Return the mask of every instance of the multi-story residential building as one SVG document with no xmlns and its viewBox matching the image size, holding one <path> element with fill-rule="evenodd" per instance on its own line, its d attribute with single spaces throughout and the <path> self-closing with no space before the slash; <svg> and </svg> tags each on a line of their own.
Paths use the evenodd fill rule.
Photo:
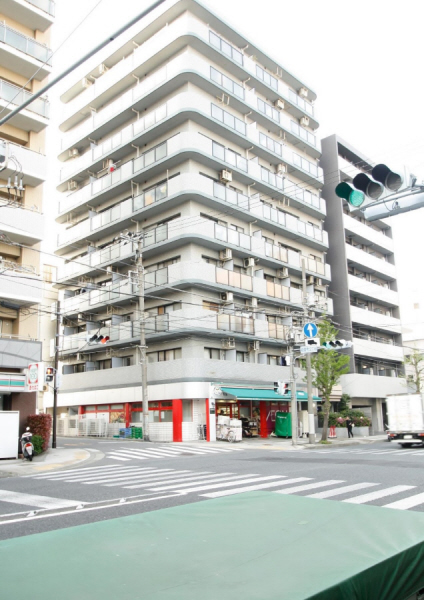
<svg viewBox="0 0 424 600">
<path fill-rule="evenodd" d="M 385 400 L 386 395 L 406 392 L 405 380 L 399 377 L 403 372 L 403 354 L 393 239 L 390 225 L 385 221 L 366 222 L 360 210 L 351 211 L 347 202 L 336 195 L 335 188 L 340 181 L 351 181 L 358 172 L 370 172 L 373 166 L 368 159 L 338 136 L 332 135 L 322 140 L 322 155 L 320 163 L 324 171 L 324 181 L 323 194 L 327 202 L 327 214 L 324 225 L 329 237 L 329 248 L 327 258 L 332 270 L 332 279 L 328 293 L 334 304 L 334 321 L 340 332 L 339 337 L 352 341 L 350 373 L 341 377 L 342 392 L 351 395 L 353 406 L 367 411 L 372 418 L 374 432 L 383 431 L 386 421 Z"/>
<path fill-rule="evenodd" d="M 333 308 L 325 293 L 331 272 L 325 260 L 329 237 L 322 227 L 327 208 L 320 194 L 324 175 L 316 163 L 320 156 L 313 91 L 290 72 L 195 0 L 170 0 L 134 26 L 77 73 L 60 98 L 65 104 L 62 125 L 59 216 L 58 254 L 67 260 L 57 277 L 63 288 L 61 306 L 64 318 L 62 354 L 63 374 L 59 397 L 59 413 L 101 415 L 131 423 L 141 422 L 141 376 L 137 346 L 140 342 L 137 275 L 134 262 L 136 245 L 119 239 L 121 231 L 143 233 L 147 326 L 148 388 L 151 439 L 182 440 L 195 439 L 198 426 L 207 425 L 207 436 L 212 439 L 216 410 L 232 416 L 260 417 L 261 436 L 272 431 L 274 410 L 289 408 L 273 390 L 273 381 L 289 377 L 289 367 L 283 366 L 288 332 L 302 306 L 302 259 L 306 261 L 307 291 L 319 314 Z M 110 338 L 107 345 L 87 343 L 95 333 Z"/>
<path fill-rule="evenodd" d="M 0 200 L 1 212 L 0 235 L 0 265 L 1 269 L 0 296 L 0 380 L 0 410 L 19 410 L 22 425 L 28 413 L 36 411 L 36 392 L 29 392 L 26 384 L 25 371 L 29 363 L 37 363 L 42 359 L 41 344 L 39 340 L 39 312 L 37 306 L 43 299 L 43 274 L 40 260 L 39 245 L 43 238 L 44 221 L 43 212 L 43 183 L 46 179 L 47 163 L 45 154 L 45 131 L 49 121 L 49 101 L 41 96 L 0 128 L 1 161 L 0 170 Z M 44 85 L 51 70 L 51 51 L 49 47 L 50 27 L 54 20 L 54 2 L 50 0 L 2 0 L 0 7 L 0 117 L 5 116 Z"/>
</svg>

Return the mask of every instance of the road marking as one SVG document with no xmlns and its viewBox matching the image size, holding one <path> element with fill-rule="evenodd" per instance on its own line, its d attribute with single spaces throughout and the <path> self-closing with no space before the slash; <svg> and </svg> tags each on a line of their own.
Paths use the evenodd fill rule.
<svg viewBox="0 0 424 600">
<path fill-rule="evenodd" d="M 127 461 L 132 460 L 128 458 L 124 458 L 117 456 L 110 455 L 110 457 L 111 457 L 115 460 L 123 461 Z"/>
<path fill-rule="evenodd" d="M 283 481 L 279 481 L 238 488 L 204 494 L 201 494 L 202 497 L 212 498 L 216 498 L 224 496 L 239 494 L 245 492 L 255 491 L 269 488 L 274 487 L 310 480 L 310 478 L 304 477 L 300 477 L 298 478 L 290 479 Z"/>
<path fill-rule="evenodd" d="M 424 503 L 424 493 L 420 493 L 413 496 L 410 496 L 401 500 L 395 501 L 395 502 L 384 505 L 385 508 L 390 508 L 402 510 L 408 509 L 413 507 L 418 506 Z"/>
<path fill-rule="evenodd" d="M 59 481 L 76 482 L 81 482 L 87 480 L 93 481 L 96 479 L 100 479 L 104 477 L 126 475 L 131 473 L 138 474 L 154 472 L 156 470 L 153 468 L 146 468 L 130 467 L 123 471 L 119 470 L 119 471 L 114 470 L 111 474 L 106 471 L 101 473 L 87 474 L 82 474 L 73 476 L 71 475 L 67 477 L 63 476 L 56 478 L 52 477 L 51 480 Z M 167 471 L 172 469 L 163 469 L 159 471 Z"/>
<path fill-rule="evenodd" d="M 340 483 L 345 483 L 345 480 L 328 480 L 326 481 L 313 483 L 300 486 L 294 486 L 296 487 L 281 490 L 277 490 L 276 493 L 283 494 L 291 494 L 308 490 L 333 485 Z"/>
<path fill-rule="evenodd" d="M 171 486 L 171 490 L 172 489 L 177 492 L 181 491 L 183 493 L 189 493 L 211 489 L 216 489 L 222 487 L 232 486 L 235 484 L 254 483 L 267 480 L 276 479 L 283 479 L 287 476 L 271 476 L 255 478 L 243 479 L 236 482 L 234 480 L 241 476 L 237 476 L 232 478 L 232 480 L 228 482 L 207 485 L 185 489 L 185 486 Z M 157 488 L 148 488 L 152 491 L 161 491 L 169 489 L 169 487 L 161 487 Z"/>
<path fill-rule="evenodd" d="M 81 502 L 56 498 L 45 496 L 14 492 L 4 490 L 0 490 L 0 501 L 34 507 L 52 509 L 74 507 L 81 503 Z"/>
<path fill-rule="evenodd" d="M 123 474 L 117 477 L 112 474 L 101 478 L 97 478 L 93 481 L 81 481 L 82 484 L 87 485 L 91 485 L 100 484 L 105 482 L 122 480 L 123 483 L 127 481 L 131 481 L 135 479 L 150 479 L 173 474 L 173 469 L 167 469 L 163 470 L 152 471 L 147 474 L 142 472 L 139 475 L 136 471 L 135 473 Z M 188 470 L 182 470 L 181 473 L 186 473 Z"/>
<path fill-rule="evenodd" d="M 83 472 L 94 471 L 102 469 L 106 469 L 110 468 L 115 469 L 121 468 L 117 466 L 119 465 L 112 464 L 110 465 L 106 465 L 94 467 L 89 467 L 78 469 L 74 469 L 70 468 L 66 470 L 58 471 L 54 471 L 56 472 L 50 474 L 45 474 L 31 475 L 23 476 L 23 478 L 37 478 L 42 479 L 42 478 L 65 474 L 68 474 L 72 472 Z"/>
<path fill-rule="evenodd" d="M 194 475 L 183 480 L 179 478 L 166 482 L 166 487 L 156 488 L 155 487 L 154 491 L 160 491 L 170 489 L 177 487 L 180 488 L 187 487 L 191 486 L 196 483 L 207 483 L 207 480 L 212 480 L 212 479 L 217 481 L 222 480 L 235 479 L 245 477 L 245 475 L 241 476 L 242 475 L 236 476 L 231 473 L 214 473 L 207 475 Z M 137 485 L 125 486 L 125 489 L 136 489 L 145 487 L 151 489 L 151 485 L 161 485 L 161 482 L 143 482 L 143 484 Z M 185 482 L 189 480 L 195 480 L 188 483 Z M 167 485 L 170 483 L 174 483 L 174 485 Z M 176 482 L 179 485 L 175 485 Z"/>
<path fill-rule="evenodd" d="M 200 472 L 196 475 L 194 475 L 193 471 L 182 472 L 176 471 L 177 472 L 170 473 L 163 475 L 156 475 L 149 477 L 135 477 L 127 481 L 122 482 L 105 484 L 105 487 L 116 487 L 121 486 L 128 483 L 134 484 L 141 483 L 139 484 L 145 483 L 145 480 L 156 483 L 167 482 L 171 479 L 171 482 L 178 473 L 182 473 L 179 477 L 185 481 L 190 478 L 200 475 L 205 474 L 211 474 L 212 472 L 208 471 L 204 472 Z M 174 481 L 178 481 L 177 479 Z"/>
<path fill-rule="evenodd" d="M 357 504 L 361 504 L 379 499 L 387 496 L 396 494 L 416 488 L 416 486 L 401 485 L 395 486 L 381 490 L 376 491 L 349 499 L 343 500 L 343 502 Z"/>
<path fill-rule="evenodd" d="M 374 483 L 368 483 L 364 482 L 364 483 L 353 484 L 351 485 L 345 486 L 331 490 L 326 490 L 306 496 L 312 498 L 327 498 L 343 494 L 361 489 L 375 486 L 380 484 Z"/>
</svg>

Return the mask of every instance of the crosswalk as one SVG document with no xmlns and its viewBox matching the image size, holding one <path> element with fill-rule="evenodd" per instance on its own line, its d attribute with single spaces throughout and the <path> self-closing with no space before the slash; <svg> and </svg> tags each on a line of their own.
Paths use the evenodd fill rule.
<svg viewBox="0 0 424 600">
<path fill-rule="evenodd" d="M 202 447 L 204 446 L 197 446 L 183 445 L 179 444 L 176 446 L 168 444 L 166 445 L 143 445 L 139 447 L 127 444 L 116 449 L 106 452 L 108 458 L 122 462 L 133 460 L 145 460 L 157 458 L 171 458 L 189 454 L 194 456 L 198 455 L 223 454 L 243 451 L 245 449 L 232 445 L 226 445 L 222 447 L 212 446 Z"/>
<path fill-rule="evenodd" d="M 117 488 L 126 495 L 135 494 L 156 494 L 171 493 L 183 496 L 194 493 L 200 498 L 216 498 L 254 491 L 273 491 L 280 494 L 300 495 L 318 499 L 331 499 L 354 504 L 376 504 L 382 506 L 381 501 L 391 500 L 383 506 L 400 510 L 408 510 L 424 506 L 424 493 L 417 490 L 417 486 L 409 485 L 385 486 L 377 482 L 365 482 L 349 483 L 342 479 L 328 479 L 320 480 L 314 477 L 279 475 L 263 475 L 255 473 L 238 474 L 230 472 L 218 472 L 206 470 L 198 470 L 129 466 L 111 464 L 95 467 L 90 467 L 26 476 L 31 479 L 112 488 Z"/>
<path fill-rule="evenodd" d="M 338 448 L 330 449 L 310 449 L 304 448 L 301 454 L 315 454 L 319 455 L 332 454 L 368 455 L 372 456 L 383 455 L 388 455 L 409 457 L 411 456 L 424 458 L 424 449 L 416 448 L 407 449 L 403 448 L 392 448 L 387 449 L 375 448 L 368 448 L 352 449 L 344 448 L 336 449 Z"/>
</svg>

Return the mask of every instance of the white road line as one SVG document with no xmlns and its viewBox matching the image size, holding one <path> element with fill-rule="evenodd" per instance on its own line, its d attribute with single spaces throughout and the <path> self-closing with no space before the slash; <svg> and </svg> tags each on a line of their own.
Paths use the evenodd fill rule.
<svg viewBox="0 0 424 600">
<path fill-rule="evenodd" d="M 79 482 L 85 485 L 95 485 L 100 484 L 106 482 L 112 482 L 120 480 L 123 482 L 132 481 L 138 479 L 143 479 L 147 478 L 151 479 L 155 479 L 162 476 L 171 475 L 173 471 L 172 469 L 169 469 L 160 473 L 158 471 L 154 471 L 148 474 L 144 473 L 124 474 L 118 477 L 111 474 L 107 476 L 93 480 L 86 480 Z M 183 474 L 186 471 L 182 471 Z"/>
<path fill-rule="evenodd" d="M 420 493 L 413 496 L 410 496 L 401 500 L 395 501 L 395 502 L 384 505 L 384 507 L 389 508 L 404 510 L 424 504 L 424 493 Z"/>
<path fill-rule="evenodd" d="M 313 498 L 326 498 L 344 494 L 349 492 L 380 485 L 376 483 L 367 483 L 362 483 L 354 484 L 345 486 L 331 490 L 327 490 L 309 495 L 306 497 Z"/>
<path fill-rule="evenodd" d="M 277 490 L 276 493 L 283 494 L 291 494 L 317 488 L 329 486 L 334 485 L 341 483 L 346 483 L 342 480 L 328 480 L 326 481 L 313 483 L 294 487 L 281 490 Z"/>
<path fill-rule="evenodd" d="M 68 474 L 71 472 L 83 472 L 93 471 L 110 468 L 117 469 L 119 466 L 112 464 L 111 465 L 107 465 L 96 467 L 89 467 L 78 469 L 73 469 L 71 468 L 66 470 L 60 471 L 55 471 L 49 474 L 55 475 Z M 40 479 L 50 476 L 44 472 L 43 474 L 22 476 L 24 478 L 35 478 Z"/>
<path fill-rule="evenodd" d="M 215 454 L 219 452 L 217 450 L 207 449 L 200 449 L 188 447 L 179 446 L 178 449 L 179 453 L 185 453 L 189 452 L 193 454 Z"/>
<path fill-rule="evenodd" d="M 380 490 L 352 498 L 344 500 L 342 501 L 344 502 L 356 504 L 361 504 L 382 498 L 388 496 L 396 494 L 416 488 L 416 486 L 400 485 L 399 486 L 395 486 L 381 490 Z"/>
<path fill-rule="evenodd" d="M 114 460 L 127 461 L 131 460 L 132 459 L 126 458 L 124 458 L 117 456 L 110 455 L 109 458 L 113 458 Z"/>
<path fill-rule="evenodd" d="M 63 478 L 59 481 L 74 482 L 93 481 L 102 479 L 106 477 L 113 477 L 134 475 L 151 474 L 157 472 L 172 471 L 172 469 L 162 469 L 158 470 L 152 468 L 148 470 L 142 469 L 137 469 L 135 466 L 132 470 L 126 471 L 122 473 L 117 473 L 113 472 L 111 473 L 105 472 L 101 474 L 97 474 L 92 476 L 82 475 L 73 477 Z"/>
<path fill-rule="evenodd" d="M 198 487 L 188 488 L 190 489 L 184 489 L 184 486 L 170 486 L 175 490 L 173 491 L 188 493 L 206 490 L 211 489 L 216 489 L 221 487 L 225 487 L 234 486 L 234 484 L 254 483 L 267 480 L 276 479 L 284 479 L 286 476 L 269 476 L 267 477 L 262 477 L 258 478 L 242 479 L 236 482 L 237 477 L 232 477 L 232 481 L 210 485 L 206 485 Z M 160 491 L 165 490 L 170 488 L 166 487 L 162 487 L 160 488 L 149 488 L 153 491 Z"/>
<path fill-rule="evenodd" d="M 129 453 L 143 456 L 154 457 L 169 457 L 174 455 L 161 450 L 156 450 L 136 448 L 130 449 L 122 448 L 115 452 L 118 453 L 125 453 L 125 454 Z"/>
<path fill-rule="evenodd" d="M 207 475 L 195 475 L 186 478 L 182 480 L 179 478 L 169 481 L 165 482 L 167 486 L 162 489 L 178 487 L 182 487 L 191 486 L 198 483 L 207 483 L 207 480 L 221 480 L 236 479 L 239 477 L 246 477 L 244 476 L 236 476 L 230 473 L 215 473 Z M 143 482 L 142 484 L 136 485 L 126 486 L 125 489 L 151 488 L 152 485 L 161 485 L 161 482 L 152 483 Z M 174 485 L 167 485 L 171 483 L 174 483 Z M 227 475 L 229 477 L 220 477 Z M 190 480 L 190 483 L 185 483 Z"/>
<path fill-rule="evenodd" d="M 147 485 L 152 482 L 156 484 L 157 483 L 167 482 L 172 481 L 175 476 L 179 473 L 182 474 L 178 476 L 184 481 L 195 476 L 191 470 L 186 472 L 183 471 L 170 474 L 166 474 L 163 476 L 141 477 L 135 477 L 123 482 L 121 481 L 117 483 L 106 484 L 104 487 L 115 487 L 122 486 L 127 483 L 136 484 L 138 483 Z M 213 473 L 209 471 L 201 472 L 196 475 L 209 474 Z M 147 479 L 149 483 L 146 482 Z"/>
<path fill-rule="evenodd" d="M 118 473 L 130 471 L 141 467 L 131 466 L 125 466 L 111 465 L 115 468 L 110 469 L 106 468 L 101 470 L 96 471 L 84 472 L 79 472 L 79 470 L 70 469 L 65 473 L 57 474 L 53 472 L 44 474 L 42 477 L 37 477 L 37 479 L 46 479 L 59 481 L 64 480 L 71 477 L 93 477 L 98 475 L 100 476 L 106 473 L 112 472 L 118 474 Z"/>
<path fill-rule="evenodd" d="M 34 495 L 3 490 L 0 490 L 0 501 L 34 507 L 52 509 L 74 507 L 81 503 L 79 501 L 75 501 L 38 495 Z"/>
<path fill-rule="evenodd" d="M 180 445 L 179 443 L 176 449 L 181 450 L 185 451 L 183 452 L 189 451 L 193 451 L 205 453 L 227 452 L 231 452 L 233 450 L 229 448 L 218 448 L 214 446 L 212 447 L 192 447 L 188 445 Z"/>
<path fill-rule="evenodd" d="M 245 492 L 253 491 L 286 485 L 300 482 L 310 480 L 310 478 L 304 477 L 295 478 L 286 480 L 250 486 L 215 492 L 213 492 L 206 494 L 201 494 L 202 497 L 214 498 L 231 495 L 239 494 Z"/>
<path fill-rule="evenodd" d="M 147 460 L 147 457 L 139 456 L 132 456 L 128 458 L 124 458 L 118 454 L 116 456 L 114 453 L 110 453 L 109 455 L 108 453 L 108 458 L 115 460 L 123 460 L 127 461 L 132 460 Z"/>
</svg>

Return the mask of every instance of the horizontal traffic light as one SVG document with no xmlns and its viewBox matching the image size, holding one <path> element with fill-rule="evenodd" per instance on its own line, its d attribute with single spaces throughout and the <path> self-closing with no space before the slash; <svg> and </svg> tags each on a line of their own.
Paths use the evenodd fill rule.
<svg viewBox="0 0 424 600">
<path fill-rule="evenodd" d="M 281 381 L 278 381 L 274 382 L 274 392 L 277 393 L 282 396 L 291 394 L 290 393 L 290 383 L 288 382 Z"/>
<path fill-rule="evenodd" d="M 380 183 L 386 188 L 393 193 L 398 192 L 402 187 L 405 182 L 405 175 L 392 170 L 388 166 L 384 164 L 377 164 L 372 170 L 372 175 L 373 179 Z"/>
<path fill-rule="evenodd" d="M 109 342 L 110 341 L 110 337 L 97 334 L 94 335 L 88 338 L 87 342 L 90 344 L 105 344 Z"/>
<path fill-rule="evenodd" d="M 323 342 L 322 347 L 323 349 L 332 350 L 339 350 L 347 348 L 351 348 L 353 344 L 351 341 L 343 340 L 334 340 Z"/>
<path fill-rule="evenodd" d="M 360 191 L 355 189 L 353 186 L 346 182 L 342 182 L 336 186 L 335 191 L 338 197 L 345 199 L 348 203 L 354 207 L 358 208 L 364 203 L 365 199 L 365 194 Z"/>
</svg>

